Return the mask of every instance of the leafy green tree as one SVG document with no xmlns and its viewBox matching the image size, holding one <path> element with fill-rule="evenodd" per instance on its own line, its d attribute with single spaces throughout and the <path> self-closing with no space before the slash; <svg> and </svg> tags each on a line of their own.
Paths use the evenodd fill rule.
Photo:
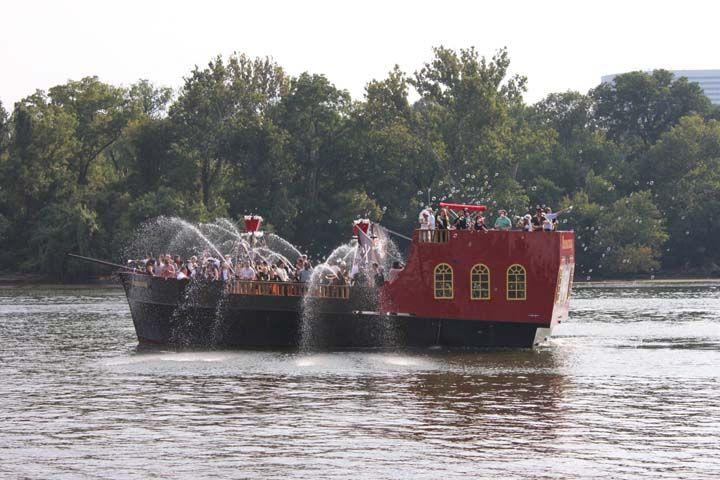
<svg viewBox="0 0 720 480">
<path fill-rule="evenodd" d="M 78 146 L 74 134 L 77 123 L 75 117 L 58 106 L 49 103 L 43 92 L 39 92 L 19 101 L 11 119 L 12 142 L 9 148 L 9 158 L 3 165 L 2 180 L 14 218 L 34 221 L 33 217 L 43 207 L 57 197 L 65 197 L 74 190 L 74 180 L 68 171 L 67 166 L 73 159 Z"/>
<path fill-rule="evenodd" d="M 287 145 L 297 172 L 292 181 L 292 196 L 303 204 L 298 213 L 307 221 L 292 236 L 300 242 L 327 242 L 329 236 L 337 236 L 341 227 L 335 222 L 319 227 L 328 220 L 333 221 L 344 215 L 344 211 L 352 206 L 334 203 L 332 199 L 339 190 L 353 190 L 356 178 L 348 148 L 348 118 L 351 107 L 349 93 L 338 89 L 323 76 L 304 73 L 291 80 L 289 92 L 279 104 L 274 116 L 278 125 L 289 134 Z"/>
<path fill-rule="evenodd" d="M 647 174 L 644 184 L 652 183 L 667 218 L 670 240 L 668 244 L 669 252 L 665 257 L 665 265 L 676 268 L 680 267 L 695 268 L 717 261 L 714 232 L 716 199 L 719 194 L 716 171 L 720 157 L 720 122 L 713 120 L 706 121 L 698 115 L 681 118 L 679 124 L 661 136 L 660 140 L 651 148 L 645 160 Z"/>
<path fill-rule="evenodd" d="M 245 135 L 242 145 L 238 146 L 238 150 L 243 152 L 239 161 L 233 164 L 229 174 L 228 184 L 224 192 L 225 196 L 228 200 L 230 213 L 236 217 L 248 214 L 261 214 L 268 219 L 268 227 L 272 224 L 284 235 L 292 235 L 297 215 L 302 203 L 299 198 L 293 198 L 292 191 L 296 175 L 300 174 L 289 147 L 290 137 L 289 133 L 279 126 L 270 118 L 266 118 L 261 124 L 256 126 Z"/>
<path fill-rule="evenodd" d="M 39 212 L 38 219 L 27 240 L 33 253 L 27 257 L 21 267 L 25 270 L 45 272 L 60 277 L 67 275 L 72 278 L 88 273 L 88 266 L 75 263 L 66 265 L 66 253 L 73 252 L 88 255 L 93 255 L 92 244 L 93 235 L 97 232 L 96 213 L 86 207 L 76 198 L 71 198 L 65 201 L 57 202 L 48 205 Z"/>
<path fill-rule="evenodd" d="M 609 137 L 613 140 L 629 144 L 633 150 L 644 150 L 658 140 L 662 133 L 668 130 L 684 116 L 694 112 L 702 114 L 708 113 L 712 106 L 697 83 L 690 82 L 684 77 L 675 79 L 672 72 L 665 70 L 656 70 L 649 74 L 638 71 L 619 75 L 610 83 L 603 83 L 591 91 L 591 95 L 595 101 L 596 117 L 598 122 L 607 129 Z"/>
<path fill-rule="evenodd" d="M 370 81 L 366 87 L 365 101 L 354 109 L 350 130 L 354 133 L 353 147 L 360 159 L 355 166 L 359 177 L 357 182 L 372 194 L 377 204 L 381 205 L 383 222 L 395 229 L 410 229 L 415 225 L 416 219 L 415 213 L 425 199 L 427 190 L 440 191 L 445 189 L 435 183 L 441 168 L 438 155 L 433 144 L 432 132 L 423 131 L 417 110 L 411 106 L 408 97 L 410 85 L 405 74 L 396 66 L 385 79 Z M 361 208 L 356 213 L 366 215 Z M 415 192 L 423 192 L 419 197 Z"/>
<path fill-rule="evenodd" d="M 531 206 L 540 206 L 545 205 L 554 207 L 559 205 L 564 196 L 564 191 L 553 182 L 553 180 L 543 176 L 539 176 L 530 181 L 531 185 L 529 189 L 526 189 L 530 207 Z"/>
<path fill-rule="evenodd" d="M 226 63 L 220 56 L 216 58 L 204 69 L 195 68 L 186 80 L 179 97 L 170 109 L 170 117 L 179 132 L 175 152 L 197 163 L 199 188 L 202 201 L 206 208 L 211 209 L 225 185 L 227 167 L 233 162 L 240 163 L 245 152 L 242 146 L 253 141 L 246 136 L 256 133 L 266 112 L 280 100 L 282 94 L 287 88 L 287 81 L 281 68 L 268 58 L 252 60 L 243 55 L 232 54 Z"/>
<path fill-rule="evenodd" d="M 480 56 L 473 48 L 456 51 L 442 47 L 434 48 L 434 59 L 416 72 L 411 82 L 426 105 L 433 110 L 437 123 L 434 127 L 439 130 L 445 146 L 445 178 L 457 186 L 466 172 L 485 174 L 499 172 L 507 172 L 511 170 L 503 147 L 510 142 L 511 126 L 509 111 L 512 105 L 521 103 L 527 80 L 519 75 L 507 78 L 510 61 L 506 48 L 501 50 L 490 60 Z"/>
<path fill-rule="evenodd" d="M 70 81 L 66 84 L 53 87 L 49 90 L 48 95 L 53 105 L 61 108 L 64 112 L 73 116 L 75 120 L 75 132 L 76 150 L 70 162 L 70 167 L 77 177 L 77 183 L 82 186 L 88 185 L 91 166 L 117 141 L 134 113 L 125 89 L 100 82 L 97 77 L 86 77 L 79 81 Z"/>
<path fill-rule="evenodd" d="M 595 248 L 600 251 L 605 250 L 601 255 L 604 259 L 602 264 L 609 273 L 648 273 L 659 269 L 663 246 L 668 238 L 662 216 L 652 200 L 652 195 L 650 191 L 644 190 L 618 200 L 600 215 L 598 225 L 599 231 Z"/>
<path fill-rule="evenodd" d="M 7 111 L 4 108 L 0 100 L 0 161 L 2 161 L 3 156 L 8 146 L 10 129 L 9 118 Z"/>
<path fill-rule="evenodd" d="M 696 167 L 706 159 L 720 157 L 720 122 L 715 120 L 705 121 L 700 115 L 690 115 L 679 120 L 678 124 L 662 135 L 658 142 L 654 144 L 643 160 L 646 176 L 643 180 L 647 183 L 651 181 L 665 194 L 663 200 L 668 200 L 667 193 L 673 195 L 678 191 L 675 187 L 677 180 Z"/>
<path fill-rule="evenodd" d="M 652 201 L 652 194 L 648 191 L 642 191 L 619 199 L 607 207 L 591 201 L 588 195 L 581 191 L 564 201 L 563 206 L 573 205 L 573 211 L 566 216 L 576 233 L 577 272 L 580 276 L 595 277 L 649 273 L 659 269 L 664 244 L 668 237 L 662 216 Z"/>
<path fill-rule="evenodd" d="M 602 205 L 609 205 L 615 201 L 618 196 L 614 185 L 608 180 L 599 175 L 596 175 L 593 170 L 590 170 L 585 178 L 585 182 L 584 189 L 591 200 L 592 201 Z"/>
<path fill-rule="evenodd" d="M 160 118 L 166 115 L 168 107 L 173 95 L 172 89 L 165 87 L 159 87 L 155 85 L 147 79 L 142 79 L 131 86 L 128 92 L 128 98 L 131 106 L 140 112 L 143 116 L 151 118 Z"/>
<path fill-rule="evenodd" d="M 552 152 L 543 159 L 533 159 L 533 165 L 524 169 L 549 179 L 568 196 L 585 183 L 590 172 L 603 176 L 622 190 L 624 185 L 632 182 L 634 178 L 634 170 L 624 159 L 624 152 L 613 142 L 607 139 L 604 131 L 600 129 L 594 114 L 594 100 L 589 96 L 568 90 L 568 92 L 551 94 L 532 107 L 531 121 L 535 127 L 549 128 L 557 133 L 557 141 L 550 147 Z"/>
<path fill-rule="evenodd" d="M 669 218 L 671 241 L 666 256 L 666 263 L 671 266 L 677 266 L 689 269 L 699 269 L 704 272 L 715 274 L 720 273 L 720 249 L 718 249 L 718 240 L 720 236 L 720 218 L 717 214 L 720 210 L 720 157 L 714 157 L 700 162 L 679 181 L 678 189 L 679 195 L 677 205 L 673 207 Z"/>
<path fill-rule="evenodd" d="M 572 206 L 572 211 L 563 216 L 562 222 L 567 222 L 575 232 L 576 274 L 581 277 L 585 276 L 589 279 L 598 274 L 598 266 L 602 257 L 601 247 L 595 247 L 598 243 L 597 237 L 600 225 L 598 220 L 604 209 L 603 205 L 593 202 L 585 191 L 581 190 L 563 200 L 561 205 L 563 209 Z"/>
</svg>

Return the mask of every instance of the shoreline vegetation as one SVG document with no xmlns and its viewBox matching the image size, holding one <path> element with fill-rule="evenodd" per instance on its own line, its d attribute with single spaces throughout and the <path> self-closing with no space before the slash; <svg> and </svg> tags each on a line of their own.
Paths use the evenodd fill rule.
<svg viewBox="0 0 720 480">
<path fill-rule="evenodd" d="M 503 48 L 487 59 L 473 48 L 454 50 L 437 46 L 412 74 L 395 67 L 383 78 L 368 81 L 363 99 L 353 98 L 321 74 L 290 75 L 270 58 L 250 58 L 241 54 L 214 58 L 190 71 L 177 91 L 142 80 L 129 86 L 114 86 L 91 76 L 32 93 L 11 107 L 0 104 L 0 263 L 5 272 L 19 272 L 53 280 L 84 281 L 106 273 L 92 265 L 65 261 L 66 251 L 125 263 L 125 249 L 142 224 L 160 216 L 177 216 L 192 222 L 209 222 L 218 218 L 241 219 L 244 214 L 260 214 L 268 220 L 264 228 L 282 236 L 315 258 L 325 254 L 347 237 L 353 219 L 368 218 L 401 233 L 414 229 L 420 209 L 446 201 L 487 205 L 490 225 L 501 208 L 516 218 L 545 204 L 556 210 L 573 205 L 572 212 L 560 216 L 560 228 L 576 231 L 576 279 L 720 275 L 720 216 L 720 108 L 712 105 L 699 86 L 666 70 L 618 75 L 612 84 L 601 84 L 586 93 L 572 91 L 553 93 L 533 105 L 524 101 L 527 77 L 509 74 L 510 56 Z"/>
</svg>

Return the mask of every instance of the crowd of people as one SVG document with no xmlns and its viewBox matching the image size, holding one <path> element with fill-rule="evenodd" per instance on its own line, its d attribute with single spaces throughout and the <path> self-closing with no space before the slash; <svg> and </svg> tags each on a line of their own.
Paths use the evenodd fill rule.
<svg viewBox="0 0 720 480">
<path fill-rule="evenodd" d="M 446 208 L 441 208 L 437 213 L 429 206 L 421 211 L 418 219 L 421 230 L 473 230 L 478 231 L 499 230 L 504 231 L 516 229 L 530 232 L 535 231 L 552 231 L 557 230 L 559 215 L 569 210 L 571 207 L 553 213 L 551 207 L 537 207 L 534 216 L 529 213 L 512 219 L 507 215 L 507 211 L 503 209 L 498 210 L 498 215 L 491 227 L 487 223 L 482 211 L 478 211 L 473 215 L 467 207 L 457 213 L 453 210 Z"/>
<path fill-rule="evenodd" d="M 273 262 L 263 259 L 254 261 L 242 259 L 235 263 L 230 255 L 218 258 L 205 251 L 200 258 L 196 256 L 184 259 L 178 255 L 165 254 L 155 258 L 148 258 L 141 260 L 128 260 L 128 267 L 137 272 L 167 279 L 202 279 L 210 281 L 229 281 L 233 280 L 246 281 L 309 283 L 313 276 L 314 271 L 307 255 L 301 255 L 292 266 L 282 259 Z M 318 281 L 322 285 L 354 285 L 359 284 L 381 286 L 387 281 L 393 281 L 404 266 L 398 261 L 394 262 L 387 276 L 382 266 L 373 262 L 368 269 L 348 269 L 346 262 L 338 261 L 324 266 L 319 271 Z"/>
<path fill-rule="evenodd" d="M 312 274 L 312 266 L 306 255 L 300 255 L 293 267 L 282 259 L 273 262 L 262 258 L 256 261 L 242 260 L 235 262 L 231 256 L 214 256 L 205 251 L 200 257 L 194 256 L 184 259 L 178 255 L 165 254 L 156 258 L 152 257 L 141 260 L 128 260 L 128 267 L 136 271 L 141 271 L 147 274 L 163 278 L 187 279 L 196 278 L 214 281 L 227 281 L 236 279 L 250 281 L 291 282 L 305 283 L 309 281 Z"/>
</svg>

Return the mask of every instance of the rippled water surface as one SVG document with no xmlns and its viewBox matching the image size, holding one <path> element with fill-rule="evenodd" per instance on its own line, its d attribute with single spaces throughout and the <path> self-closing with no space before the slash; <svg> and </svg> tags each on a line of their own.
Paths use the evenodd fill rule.
<svg viewBox="0 0 720 480">
<path fill-rule="evenodd" d="M 0 478 L 459 478 L 720 478 L 720 287 L 715 282 L 693 285 L 589 287 L 575 289 L 570 321 L 560 326 L 551 342 L 535 351 L 490 351 L 461 354 L 441 351 L 299 353 L 251 351 L 139 352 L 124 295 L 118 290 L 0 289 Z"/>
</svg>

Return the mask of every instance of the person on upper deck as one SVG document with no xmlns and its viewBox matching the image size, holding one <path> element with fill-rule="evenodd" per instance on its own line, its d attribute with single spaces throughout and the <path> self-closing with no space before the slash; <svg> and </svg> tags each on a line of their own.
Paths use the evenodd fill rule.
<svg viewBox="0 0 720 480">
<path fill-rule="evenodd" d="M 431 208 L 428 206 L 420 212 L 419 217 L 420 230 L 435 230 L 435 217 Z"/>
<path fill-rule="evenodd" d="M 469 213 L 467 209 L 465 208 L 458 217 L 453 224 L 454 227 L 459 230 L 467 230 L 470 226 L 470 222 Z"/>
<path fill-rule="evenodd" d="M 473 225 L 473 229 L 476 231 L 487 231 L 488 229 L 486 225 L 485 224 L 485 219 L 481 212 L 478 212 L 475 218 L 475 221 Z"/>
<path fill-rule="evenodd" d="M 446 208 L 442 208 L 439 212 L 436 221 L 436 228 L 441 230 L 445 230 L 449 229 L 451 224 L 448 212 Z"/>
<path fill-rule="evenodd" d="M 532 232 L 533 230 L 532 218 L 530 214 L 525 214 L 527 215 L 523 216 L 521 220 L 522 224 L 522 230 L 525 231 Z"/>
<path fill-rule="evenodd" d="M 434 212 L 430 206 L 427 207 L 428 215 L 429 229 L 433 231 L 436 227 L 436 218 Z"/>
<path fill-rule="evenodd" d="M 499 209 L 499 216 L 496 220 L 493 227 L 497 230 L 502 230 L 504 231 L 512 229 L 512 222 L 508 216 L 507 218 L 507 211 L 503 209 Z"/>
<path fill-rule="evenodd" d="M 545 207 L 544 216 L 547 221 L 547 226 L 545 223 L 543 226 L 545 230 L 553 230 L 551 231 L 557 230 L 558 224 L 557 217 L 562 213 L 570 211 L 573 207 L 571 206 L 553 213 L 550 207 Z"/>
<path fill-rule="evenodd" d="M 419 224 L 419 229 L 422 230 L 428 230 L 429 228 L 429 222 L 428 213 L 424 208 L 420 213 L 418 218 Z"/>
<path fill-rule="evenodd" d="M 535 214 L 532 218 L 532 223 L 533 231 L 539 231 L 543 230 L 544 217 L 544 213 L 542 208 L 538 207 Z"/>
</svg>

